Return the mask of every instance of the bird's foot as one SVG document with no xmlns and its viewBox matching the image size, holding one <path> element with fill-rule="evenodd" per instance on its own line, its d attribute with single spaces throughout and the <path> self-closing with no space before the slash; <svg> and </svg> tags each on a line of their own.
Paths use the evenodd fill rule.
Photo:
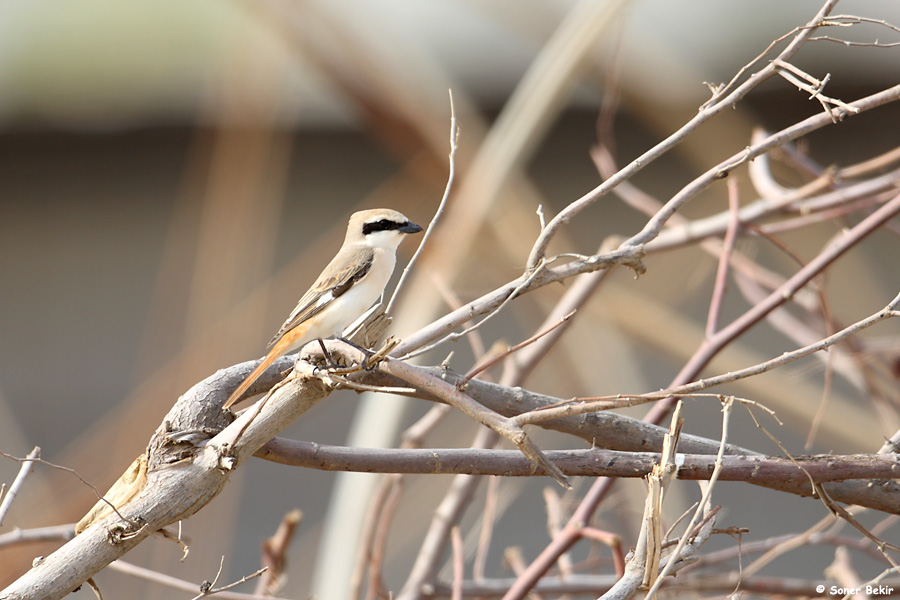
<svg viewBox="0 0 900 600">
<path fill-rule="evenodd" d="M 357 344 L 350 340 L 343 337 L 339 340 L 349 345 L 363 353 L 363 360 L 361 366 L 362 369 L 369 370 L 377 364 L 377 361 L 371 364 L 371 359 L 375 354 L 373 351 Z"/>
</svg>

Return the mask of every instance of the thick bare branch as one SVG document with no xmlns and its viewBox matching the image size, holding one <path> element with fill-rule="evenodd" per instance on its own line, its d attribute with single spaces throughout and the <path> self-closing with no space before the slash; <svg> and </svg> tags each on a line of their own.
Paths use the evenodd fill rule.
<svg viewBox="0 0 900 600">
<path fill-rule="evenodd" d="M 228 479 L 230 471 L 241 464 L 294 419 L 330 392 L 329 388 L 311 374 L 293 376 L 274 391 L 265 403 L 259 403 L 236 418 L 220 409 L 232 385 L 226 386 L 223 381 L 236 386 L 246 365 L 218 372 L 195 386 L 180 398 L 156 433 L 148 448 L 148 469 L 145 482 L 126 505 L 118 507 L 120 517 L 115 513 L 99 519 L 79 535 L 45 558 L 0 593 L 0 597 L 11 599 L 49 599 L 62 598 L 95 574 L 155 532 L 198 511 L 220 492 Z"/>
<path fill-rule="evenodd" d="M 274 438 L 257 453 L 258 457 L 285 465 L 333 471 L 350 471 L 379 473 L 492 475 L 516 477 L 546 475 L 542 470 L 535 470 L 533 464 L 516 450 L 481 450 L 473 448 L 384 449 L 356 448 Z M 718 478 L 725 481 L 743 481 L 756 484 L 783 483 L 828 482 L 856 479 L 900 479 L 900 459 L 895 455 L 815 455 L 795 457 L 794 461 L 782 458 L 756 455 L 734 455 L 723 457 L 721 473 Z M 546 451 L 547 457 L 568 476 L 645 477 L 660 458 L 659 453 L 595 449 L 587 449 Z M 688 480 L 709 480 L 715 462 L 715 455 L 679 454 L 676 478 Z"/>
</svg>

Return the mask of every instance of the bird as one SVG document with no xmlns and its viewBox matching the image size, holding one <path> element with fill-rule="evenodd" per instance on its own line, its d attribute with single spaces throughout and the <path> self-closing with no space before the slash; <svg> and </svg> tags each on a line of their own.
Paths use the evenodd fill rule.
<svg viewBox="0 0 900 600">
<path fill-rule="evenodd" d="M 422 228 L 397 211 L 389 209 L 371 209 L 356 212 L 351 215 L 342 247 L 303 296 L 269 344 L 269 349 L 262 361 L 233 392 L 222 408 L 227 409 L 241 398 L 246 391 L 276 359 L 314 340 L 340 336 L 346 328 L 366 312 L 382 295 L 395 267 L 397 248 L 407 235 L 421 232 Z"/>
</svg>

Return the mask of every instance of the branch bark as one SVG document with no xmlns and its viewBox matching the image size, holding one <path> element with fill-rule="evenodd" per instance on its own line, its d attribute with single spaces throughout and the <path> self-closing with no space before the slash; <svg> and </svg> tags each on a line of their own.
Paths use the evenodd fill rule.
<svg viewBox="0 0 900 600">
<path fill-rule="evenodd" d="M 277 388 L 265 403 L 257 403 L 237 418 L 221 409 L 230 389 L 236 386 L 253 362 L 218 372 L 195 386 L 180 398 L 153 437 L 148 447 L 146 479 L 128 503 L 95 522 L 79 535 L 45 558 L 0 593 L 0 599 L 56 599 L 66 596 L 102 569 L 154 533 L 197 512 L 222 490 L 230 473 L 297 417 L 330 393 L 330 388 L 309 371 L 294 374 Z"/>
<path fill-rule="evenodd" d="M 546 472 L 535 468 L 532 462 L 516 450 L 456 448 L 399 449 L 356 448 L 274 438 L 257 453 L 257 457 L 281 464 L 330 471 L 348 471 L 378 473 L 491 475 L 511 477 L 546 476 Z M 759 485 L 778 483 L 832 482 L 862 479 L 900 479 L 900 456 L 871 454 L 837 455 L 826 454 L 797 456 L 792 460 L 778 457 L 751 455 L 733 455 L 722 458 L 723 467 L 718 479 L 726 481 L 742 481 Z M 650 473 L 654 464 L 659 464 L 660 454 L 651 452 L 631 452 L 593 448 L 587 449 L 545 451 L 546 457 L 567 476 L 640 478 Z M 717 457 L 707 454 L 679 454 L 675 477 L 684 480 L 709 480 Z"/>
</svg>

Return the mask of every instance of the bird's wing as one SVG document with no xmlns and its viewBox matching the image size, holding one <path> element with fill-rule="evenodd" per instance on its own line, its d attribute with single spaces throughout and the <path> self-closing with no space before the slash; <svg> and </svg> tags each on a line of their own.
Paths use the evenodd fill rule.
<svg viewBox="0 0 900 600">
<path fill-rule="evenodd" d="M 365 247 L 345 253 L 341 251 L 322 273 L 310 289 L 305 293 L 287 319 L 270 342 L 269 348 L 277 342 L 289 331 L 301 323 L 313 317 L 329 306 L 333 301 L 348 291 L 370 271 L 375 254 L 372 248 Z"/>
</svg>

